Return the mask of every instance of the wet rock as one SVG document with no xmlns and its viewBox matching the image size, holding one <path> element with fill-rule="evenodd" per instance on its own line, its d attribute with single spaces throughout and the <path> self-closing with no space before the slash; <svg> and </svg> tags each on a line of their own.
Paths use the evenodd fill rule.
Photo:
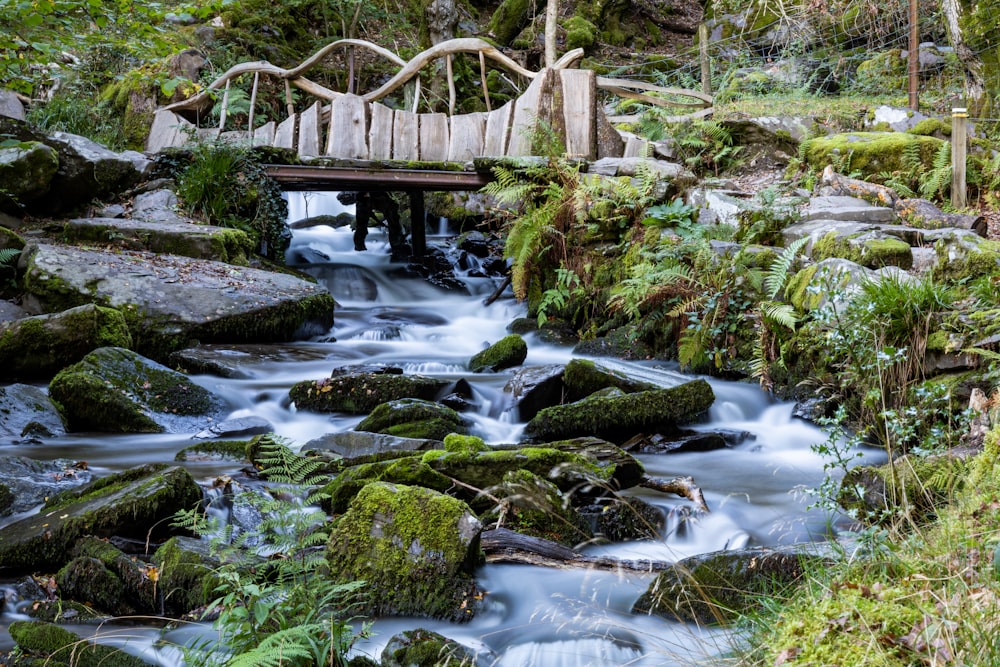
<svg viewBox="0 0 1000 667">
<path fill-rule="evenodd" d="M 44 664 L 71 664 L 77 667 L 144 667 L 151 664 L 141 659 L 109 646 L 90 643 L 79 636 L 55 624 L 41 621 L 15 621 L 8 626 L 11 637 L 21 651 L 28 655 L 39 656 Z"/>
<path fill-rule="evenodd" d="M 624 372 L 610 368 L 604 364 L 596 361 L 581 359 L 573 359 L 565 367 L 563 381 L 567 391 L 567 401 L 570 402 L 582 399 L 602 389 L 613 387 L 629 393 L 659 389 L 659 386 L 649 382 L 627 376 Z"/>
<path fill-rule="evenodd" d="M 174 461 L 218 461 L 223 460 L 241 462 L 249 462 L 247 451 L 249 444 L 248 440 L 212 440 L 189 446 L 182 449 L 174 457 Z"/>
<path fill-rule="evenodd" d="M 353 224 L 355 220 L 355 215 L 345 211 L 335 215 L 321 215 L 305 218 L 292 222 L 288 225 L 290 229 L 305 229 L 323 225 L 333 228 L 338 228 L 348 226 Z"/>
<path fill-rule="evenodd" d="M 755 437 L 748 432 L 730 431 L 698 432 L 687 431 L 664 434 L 640 435 L 624 444 L 622 449 L 644 453 L 658 453 L 656 454 L 712 451 L 736 446 Z"/>
<path fill-rule="evenodd" d="M 65 426 L 57 408 L 46 393 L 36 386 L 23 384 L 15 384 L 0 388 L 0 437 L 9 443 L 21 438 L 44 437 L 55 437 L 65 434 Z"/>
<path fill-rule="evenodd" d="M 477 608 L 478 591 L 473 571 L 484 560 L 478 543 L 482 525 L 468 506 L 462 501 L 427 489 L 374 482 L 365 487 L 357 496 L 346 513 L 334 522 L 327 545 L 332 578 L 345 582 L 365 580 L 369 593 L 363 613 L 376 616 L 413 615 L 461 622 L 472 618 Z"/>
<path fill-rule="evenodd" d="M 417 375 L 404 375 L 400 373 L 378 372 L 340 372 L 322 380 L 298 382 L 289 390 L 289 396 L 299 409 L 317 412 L 345 412 L 351 414 L 364 414 L 372 411 L 381 404 L 399 399 L 410 398 L 432 401 L 450 384 L 445 380 Z"/>
<path fill-rule="evenodd" d="M 924 199 L 899 199 L 894 206 L 897 215 L 908 224 L 914 227 L 933 229 L 951 227 L 969 230 L 984 238 L 988 237 L 988 227 L 985 217 L 981 214 L 971 214 L 945 213 L 931 202 Z"/>
<path fill-rule="evenodd" d="M 125 315 L 138 352 L 162 360 L 171 352 L 188 345 L 191 338 L 206 342 L 270 342 L 294 339 L 309 323 L 328 331 L 333 319 L 333 300 L 325 288 L 291 275 L 237 267 L 222 263 L 176 256 L 127 251 L 110 252 L 87 248 L 29 243 L 20 258 L 26 307 L 37 315 L 95 302 L 120 310 Z"/>
<path fill-rule="evenodd" d="M 124 317 L 118 310 L 88 304 L 57 313 L 26 318 L 0 324 L 0 379 L 49 379 L 67 365 L 80 361 L 87 353 L 102 347 L 116 347 L 131 348 L 133 341 Z"/>
<path fill-rule="evenodd" d="M 561 403 L 563 392 L 563 375 L 564 367 L 560 364 L 535 367 L 528 367 L 517 370 L 504 387 L 504 391 L 511 395 L 513 404 L 511 410 L 516 410 L 519 421 L 527 421 L 534 417 L 541 409 Z"/>
<path fill-rule="evenodd" d="M 858 466 L 849 470 L 841 481 L 837 502 L 853 517 L 868 524 L 876 524 L 899 517 L 903 505 L 908 516 L 919 523 L 933 516 L 937 507 L 947 503 L 953 492 L 968 474 L 962 450 L 924 457 L 905 455 L 896 458 L 892 463 L 879 466 Z"/>
<path fill-rule="evenodd" d="M 307 442 L 302 448 L 303 451 L 329 451 L 348 459 L 375 455 L 388 452 L 422 451 L 442 448 L 442 442 L 438 440 L 406 438 L 377 433 L 362 431 L 348 431 L 344 432 L 328 434 Z"/>
<path fill-rule="evenodd" d="M 25 457 L 6 457 L 0 457 L 0 482 L 7 490 L 6 510 L 0 510 L 0 515 L 12 514 L 31 510 L 44 503 L 46 499 L 64 490 L 82 486 L 92 481 L 92 474 L 84 464 L 64 459 L 58 459 L 51 461 L 38 461 Z"/>
<path fill-rule="evenodd" d="M 189 374 L 209 374 L 232 379 L 249 379 L 259 376 L 253 369 L 257 366 L 267 367 L 275 363 L 328 360 L 333 356 L 325 349 L 275 344 L 244 344 L 240 345 L 218 344 L 204 344 L 171 353 L 168 358 L 171 366 L 176 369 Z"/>
<path fill-rule="evenodd" d="M 516 334 L 510 334 L 491 345 L 486 349 L 471 358 L 468 365 L 470 371 L 475 373 L 486 372 L 494 372 L 517 366 L 523 363 L 527 355 L 527 345 L 522 337 Z"/>
<path fill-rule="evenodd" d="M 350 504 L 363 488 L 375 482 L 380 482 L 420 487 L 440 492 L 453 491 L 455 486 L 453 479 L 436 471 L 419 456 L 404 455 L 399 458 L 352 465 L 341 472 L 323 488 L 323 493 L 329 499 L 323 502 L 323 509 L 332 514 L 340 514 L 346 511 Z"/>
<path fill-rule="evenodd" d="M 417 398 L 404 398 L 380 404 L 361 422 L 356 426 L 354 430 L 380 433 L 409 438 L 443 440 L 450 433 L 467 434 L 468 427 L 458 413 L 445 406 Z"/>
<path fill-rule="evenodd" d="M 39 513 L 6 526 L 0 532 L 0 568 L 44 570 L 58 568 L 70 560 L 72 546 L 84 535 L 107 537 L 114 535 L 144 540 L 161 538 L 168 529 L 170 519 L 178 510 L 194 508 L 202 499 L 202 490 L 186 470 L 161 464 L 150 464 L 100 479 L 82 488 L 64 491 L 49 498 Z"/>
<path fill-rule="evenodd" d="M 808 547 L 797 545 L 786 548 L 756 548 L 708 553 L 684 559 L 660 574 L 633 605 L 632 613 L 647 613 L 686 623 L 713 624 L 728 623 L 758 608 L 758 602 L 761 598 L 778 594 L 799 581 L 810 564 L 814 567 L 828 561 L 827 557 L 807 551 Z"/>
<path fill-rule="evenodd" d="M 84 357 L 80 362 L 61 371 L 49 385 L 49 395 L 59 405 L 70 429 L 120 433 L 196 432 L 204 429 L 223 413 L 224 405 L 219 397 L 190 381 L 188 377 L 123 348 L 100 348 Z"/>
<path fill-rule="evenodd" d="M 638 360 L 654 358 L 654 349 L 637 335 L 636 326 L 624 326 L 607 331 L 597 338 L 579 343 L 573 349 L 573 354 L 602 357 L 609 357 L 630 360 Z"/>
<path fill-rule="evenodd" d="M 481 664 L 495 664 L 495 655 L 482 655 L 459 643 L 435 632 L 419 628 L 402 632 L 391 637 L 382 652 L 380 667 L 475 667 Z"/>
<path fill-rule="evenodd" d="M 580 515 L 594 523 L 594 532 L 611 542 L 619 542 L 662 539 L 665 522 L 664 511 L 636 497 L 610 497 L 602 499 L 601 503 L 580 508 Z"/>
<path fill-rule="evenodd" d="M 98 609 L 113 616 L 124 616 L 156 613 L 160 611 L 157 596 L 157 581 L 151 575 L 151 570 L 130 557 L 108 542 L 94 537 L 86 537 L 77 542 L 72 552 L 73 559 L 58 571 L 56 578 L 61 598 L 93 605 Z"/>
<path fill-rule="evenodd" d="M 209 545 L 203 540 L 180 536 L 171 538 L 157 549 L 152 559 L 159 571 L 158 585 L 166 613 L 176 617 L 208 604 L 215 596 L 215 590 L 219 583 L 218 577 L 214 574 L 221 563 L 210 553 Z"/>
<path fill-rule="evenodd" d="M 523 534 L 556 542 L 570 547 L 574 547 L 593 538 L 593 533 L 589 525 L 576 511 L 555 484 L 527 470 L 522 469 L 506 472 L 500 483 L 487 489 L 487 493 L 497 500 L 494 508 L 482 516 L 485 523 L 498 525 Z"/>
<path fill-rule="evenodd" d="M 232 439 L 264 434 L 273 432 L 273 425 L 265 419 L 253 415 L 229 419 L 219 422 L 191 437 L 198 439 L 226 438 Z"/>
<path fill-rule="evenodd" d="M 143 251 L 168 254 L 240 265 L 246 265 L 254 249 L 254 242 L 244 230 L 197 224 L 178 217 L 177 221 L 155 220 L 131 220 L 111 218 L 79 218 L 68 221 L 64 227 L 65 240 L 76 243 L 112 244 L 117 247 L 135 251 Z"/>
<path fill-rule="evenodd" d="M 525 427 L 524 436 L 537 440 L 551 440 L 584 436 L 593 436 L 623 443 L 638 432 L 647 432 L 695 420 L 708 410 L 715 398 L 710 385 L 703 380 L 696 380 L 676 387 L 645 391 L 619 396 L 606 396 L 594 395 L 574 403 L 542 409 Z"/>
</svg>

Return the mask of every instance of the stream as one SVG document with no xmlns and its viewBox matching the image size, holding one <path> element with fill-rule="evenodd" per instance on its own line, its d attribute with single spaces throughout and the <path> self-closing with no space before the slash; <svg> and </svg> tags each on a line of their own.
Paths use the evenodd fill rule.
<svg viewBox="0 0 1000 667">
<path fill-rule="evenodd" d="M 392 364 L 414 373 L 470 382 L 477 406 L 472 433 L 492 444 L 516 442 L 523 428 L 502 388 L 512 372 L 468 374 L 465 362 L 484 347 L 507 334 L 506 325 L 524 313 L 524 306 L 506 297 L 487 307 L 482 302 L 496 287 L 489 278 L 464 277 L 472 296 L 444 293 L 420 279 L 401 276 L 389 259 L 388 241 L 378 228 L 371 228 L 367 252 L 354 252 L 350 229 L 321 226 L 296 231 L 287 257 L 326 285 L 338 303 L 334 329 L 309 341 L 277 346 L 266 361 L 246 356 L 247 380 L 195 375 L 192 380 L 222 395 L 232 405 L 232 416 L 262 416 L 297 447 L 323 434 L 352 429 L 362 417 L 296 412 L 287 391 L 297 381 L 327 377 L 334 367 L 365 363 Z M 671 561 L 714 550 L 825 539 L 830 531 L 830 516 L 809 506 L 813 499 L 804 490 L 821 485 L 824 460 L 809 447 L 827 438 L 821 430 L 792 416 L 792 404 L 775 401 L 755 385 L 709 379 L 717 397 L 708 420 L 693 428 L 750 433 L 740 445 L 717 451 L 638 456 L 651 476 L 667 478 L 690 474 L 703 491 L 711 513 L 689 517 L 689 501 L 640 488 L 631 492 L 664 509 L 669 520 L 662 540 L 590 547 L 588 554 Z M 728 634 L 628 612 L 654 576 L 633 572 L 563 571 L 516 565 L 487 565 L 477 574 L 486 595 L 483 608 L 473 621 L 462 625 L 409 618 L 377 619 L 370 639 L 359 641 L 354 650 L 377 659 L 386 642 L 398 631 L 420 627 L 432 629 L 474 648 L 491 651 L 498 666 L 542 667 L 720 665 L 732 639 Z M 37 445 L 0 444 L 0 455 L 85 460 L 98 476 L 152 462 L 173 462 L 176 452 L 192 443 L 191 434 L 139 435 L 72 434 Z M 191 630 L 165 633 L 153 628 L 109 628 L 101 628 L 103 640 L 166 666 L 183 664 L 180 652 L 168 644 L 190 641 Z M 605 361 L 665 387 L 693 379 L 667 363 Z M 343 210 L 330 193 L 290 193 L 290 220 Z M 563 364 L 573 358 L 571 349 L 542 343 L 527 335 L 529 353 L 524 365 Z M 232 462 L 185 462 L 197 480 L 207 483 L 218 474 L 231 472 Z M 0 651 L 12 645 L 5 627 L 20 615 L 8 607 L 0 617 Z M 244 362 L 242 352 L 220 348 L 217 353 Z M 80 626 L 66 626 L 83 635 Z"/>
</svg>

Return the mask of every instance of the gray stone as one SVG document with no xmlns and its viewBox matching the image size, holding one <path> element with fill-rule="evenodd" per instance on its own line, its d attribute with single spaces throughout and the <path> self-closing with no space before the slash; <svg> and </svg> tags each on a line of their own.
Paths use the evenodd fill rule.
<svg viewBox="0 0 1000 667">
<path fill-rule="evenodd" d="M 132 219 L 160 222 L 190 222 L 189 219 L 177 213 L 179 206 L 179 200 L 174 192 L 166 188 L 138 194 L 134 199 L 132 215 Z"/>
<path fill-rule="evenodd" d="M 154 358 L 165 358 L 169 352 L 186 346 L 192 338 L 207 342 L 271 342 L 304 337 L 329 330 L 333 317 L 333 300 L 325 288 L 294 276 L 171 255 L 124 251 L 110 252 L 99 249 L 30 243 L 21 256 L 26 307 L 30 312 L 41 313 L 97 301 L 126 313 L 137 350 Z"/>
<path fill-rule="evenodd" d="M 65 434 L 65 427 L 59 412 L 43 389 L 35 386 L 23 384 L 13 384 L 0 388 L 0 439 L 8 443 L 22 438 L 59 436 Z M 0 469 L 7 469 L 1 465 Z"/>
<path fill-rule="evenodd" d="M 859 222 L 864 223 L 887 223 L 896 221 L 896 215 L 892 208 L 875 206 L 858 198 L 842 196 L 832 196 L 828 197 L 815 197 L 811 199 L 802 214 L 802 219 L 806 221 L 822 219 Z"/>
<path fill-rule="evenodd" d="M 193 436 L 194 439 L 216 439 L 220 438 L 233 439 L 243 438 L 248 436 L 264 434 L 273 432 L 273 425 L 264 418 L 253 415 L 229 419 L 215 424 Z"/>
<path fill-rule="evenodd" d="M 913 264 L 910 270 L 917 275 L 923 275 L 929 273 L 933 268 L 937 261 L 937 254 L 934 248 L 918 247 L 912 247 L 911 251 L 913 258 Z"/>
<path fill-rule="evenodd" d="M 303 451 L 331 451 L 345 458 L 354 458 L 379 454 L 387 452 L 410 451 L 422 451 L 442 448 L 442 441 L 423 438 L 407 438 L 363 431 L 348 431 L 324 435 L 308 442 L 302 447 Z"/>
<path fill-rule="evenodd" d="M 210 374 L 232 379 L 249 379 L 266 375 L 273 364 L 278 363 L 330 360 L 340 355 L 346 359 L 356 359 L 360 353 L 348 350 L 341 350 L 331 353 L 326 349 L 315 347 L 271 344 L 218 345 L 204 344 L 196 347 L 188 348 L 174 352 L 169 355 L 170 366 L 191 374 Z M 258 371 L 255 367 L 261 367 Z"/>
<path fill-rule="evenodd" d="M 5 323 L 29 317 L 31 314 L 19 306 L 9 301 L 0 300 L 0 327 Z"/>
<path fill-rule="evenodd" d="M 59 166 L 59 159 L 55 150 L 41 143 L 26 142 L 17 147 L 0 148 L 0 208 L 13 212 L 40 199 L 48 193 Z"/>
<path fill-rule="evenodd" d="M 535 366 L 519 369 L 504 386 L 504 392 L 510 394 L 512 403 L 508 411 L 516 414 L 519 421 L 527 421 L 534 417 L 541 409 L 558 404 L 561 400 L 563 389 L 562 381 L 564 366 L 557 364 L 544 366 Z"/>
<path fill-rule="evenodd" d="M 242 230 L 195 224 L 177 216 L 165 216 L 160 220 L 130 220 L 115 218 L 79 218 L 68 221 L 64 228 L 64 236 L 66 240 L 79 243 L 110 243 L 129 249 L 169 254 L 241 265 L 246 265 L 255 245 L 250 237 Z"/>
<path fill-rule="evenodd" d="M 893 107 L 887 105 L 883 105 L 876 108 L 870 119 L 866 120 L 866 124 L 868 127 L 884 123 L 888 124 L 894 131 L 901 132 L 905 132 L 913 128 L 920 122 L 927 119 L 928 117 L 920 113 L 907 108 Z"/>
<path fill-rule="evenodd" d="M 807 250 L 828 233 L 833 232 L 839 237 L 846 237 L 852 235 L 864 233 L 878 229 L 877 225 L 866 223 L 826 219 L 813 219 L 790 225 L 782 230 L 782 234 L 786 246 L 803 237 L 810 237 L 811 240 L 807 246 Z"/>
<path fill-rule="evenodd" d="M 136 165 L 137 155 L 124 155 L 116 153 L 84 137 L 64 132 L 55 132 L 45 142 L 59 152 L 59 168 L 52 185 L 53 196 L 40 203 L 41 209 L 47 211 L 67 210 L 96 199 L 124 191 L 136 183 L 142 177 L 142 172 Z"/>
<path fill-rule="evenodd" d="M 71 460 L 59 459 L 48 461 L 39 461 L 23 456 L 2 456 L 0 460 L 0 484 L 8 488 L 11 494 L 11 502 L 4 508 L 0 508 L 0 516 L 7 516 L 37 509 L 47 498 L 65 490 L 81 486 L 92 481 L 92 474 L 85 466 Z"/>
<path fill-rule="evenodd" d="M 25 112 L 24 107 L 17 95 L 12 91 L 5 89 L 0 89 L 0 116 L 4 116 L 21 120 L 25 120 Z"/>
<path fill-rule="evenodd" d="M 97 209 L 97 217 L 108 218 L 122 218 L 125 216 L 126 210 L 124 206 L 120 204 L 111 204 Z"/>
</svg>

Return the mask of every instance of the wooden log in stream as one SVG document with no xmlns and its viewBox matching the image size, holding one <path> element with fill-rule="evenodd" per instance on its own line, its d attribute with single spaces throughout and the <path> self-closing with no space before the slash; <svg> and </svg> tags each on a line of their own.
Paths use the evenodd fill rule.
<svg viewBox="0 0 1000 667">
<path fill-rule="evenodd" d="M 481 535 L 481 546 L 486 557 L 486 562 L 493 564 L 519 564 L 562 569 L 584 568 L 611 571 L 625 570 L 640 572 L 658 572 L 668 569 L 673 563 L 664 561 L 642 560 L 627 560 L 610 557 L 594 557 L 581 554 L 568 547 L 545 539 L 527 536 L 505 528 L 497 528 L 483 531 Z"/>
</svg>

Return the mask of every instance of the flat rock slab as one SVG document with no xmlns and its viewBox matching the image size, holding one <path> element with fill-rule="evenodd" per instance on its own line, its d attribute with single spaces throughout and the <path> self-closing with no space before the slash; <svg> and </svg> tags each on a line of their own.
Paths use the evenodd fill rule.
<svg viewBox="0 0 1000 667">
<path fill-rule="evenodd" d="M 238 264 L 247 264 L 247 258 L 253 249 L 253 243 L 249 236 L 241 230 L 204 225 L 181 221 L 155 221 L 113 218 L 83 218 L 70 220 L 64 227 L 64 236 L 72 242 L 111 243 L 129 249 L 172 254 L 201 259 L 207 259 Z"/>
<path fill-rule="evenodd" d="M 135 341 L 135 350 L 155 359 L 187 345 L 192 338 L 205 342 L 268 342 L 289 340 L 328 330 L 333 321 L 333 299 L 324 287 L 291 275 L 178 256 L 129 251 L 112 252 L 79 247 L 31 243 L 22 254 L 23 283 L 26 294 L 25 301 L 35 313 L 52 312 L 92 302 L 122 310 Z"/>
<path fill-rule="evenodd" d="M 879 225 L 867 223 L 830 219 L 811 219 L 790 225 L 782 230 L 782 235 L 787 245 L 803 237 L 812 237 L 812 244 L 831 232 L 836 233 L 837 237 L 847 237 L 865 233 L 879 229 Z"/>
<path fill-rule="evenodd" d="M 803 213 L 803 220 L 809 221 L 818 219 L 852 221 L 862 223 L 887 223 L 896 221 L 896 214 L 892 208 L 875 206 L 863 200 L 857 198 L 844 196 L 824 196 L 811 198 Z"/>
</svg>

